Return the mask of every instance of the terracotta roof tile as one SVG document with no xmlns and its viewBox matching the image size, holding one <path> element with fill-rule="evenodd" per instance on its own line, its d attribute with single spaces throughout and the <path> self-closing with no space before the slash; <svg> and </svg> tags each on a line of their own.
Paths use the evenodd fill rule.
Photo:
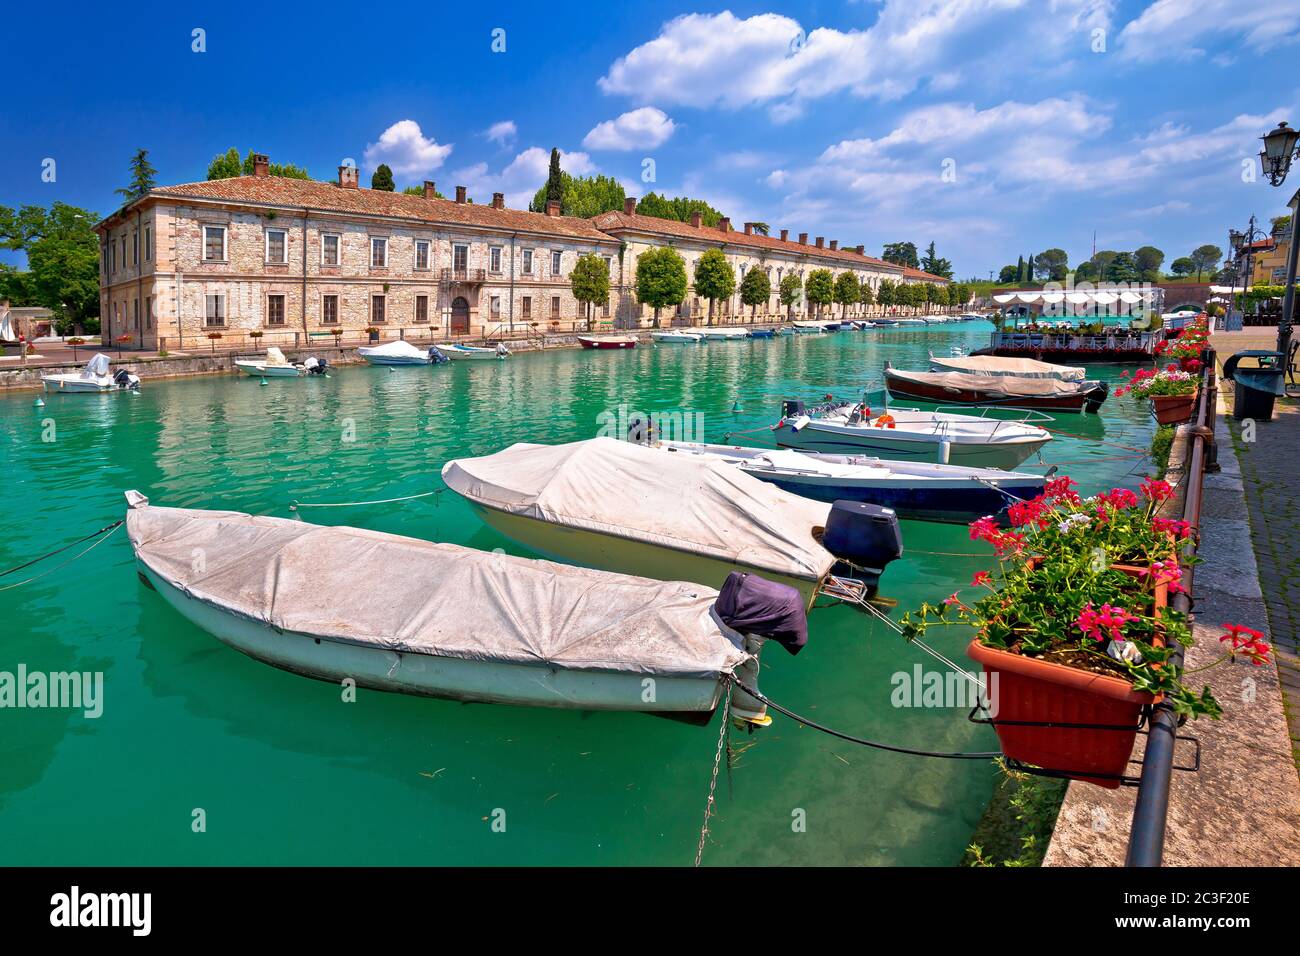
<svg viewBox="0 0 1300 956">
<path fill-rule="evenodd" d="M 908 266 L 902 266 L 905 278 L 919 279 L 930 282 L 951 282 L 952 280 L 939 276 Z"/>
<path fill-rule="evenodd" d="M 544 214 L 471 203 L 459 204 L 453 201 L 370 189 L 342 188 L 333 183 L 271 176 L 243 176 L 232 178 L 154 188 L 147 198 L 211 200 L 288 207 L 306 207 L 316 210 L 420 220 L 436 224 L 455 224 L 560 236 L 596 242 L 611 242 L 610 238 L 599 231 L 588 219 L 567 216 L 551 217 Z"/>
<path fill-rule="evenodd" d="M 748 234 L 733 229 L 725 233 L 715 227 L 697 228 L 688 223 L 619 211 L 612 211 L 595 216 L 591 221 L 600 229 L 608 232 L 625 229 L 654 234 L 666 235 L 706 242 L 725 242 L 729 244 L 761 250 L 770 250 L 840 261 L 847 265 L 870 266 L 897 273 L 902 267 L 875 258 L 859 254 L 853 249 L 842 248 L 834 250 L 758 234 Z"/>
</svg>

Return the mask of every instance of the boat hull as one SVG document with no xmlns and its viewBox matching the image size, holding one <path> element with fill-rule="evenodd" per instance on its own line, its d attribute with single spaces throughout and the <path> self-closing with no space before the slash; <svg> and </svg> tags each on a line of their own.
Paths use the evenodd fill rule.
<svg viewBox="0 0 1300 956">
<path fill-rule="evenodd" d="M 1002 357 L 1028 358 L 1056 364 L 1146 364 L 1151 362 L 1154 356 L 1151 352 L 1141 349 L 1102 349 L 1085 351 L 1081 350 L 1049 348 L 1034 348 L 1016 349 L 999 347 L 976 350 L 971 355 L 990 355 Z"/>
<path fill-rule="evenodd" d="M 752 476 L 773 484 L 785 491 L 815 500 L 831 503 L 841 500 L 859 501 L 891 508 L 904 518 L 955 523 L 968 523 L 983 516 L 996 514 L 1008 504 L 1008 498 L 991 488 L 969 482 L 939 487 L 918 487 L 904 483 L 850 483 L 828 476 L 795 476 L 769 473 L 759 469 L 743 468 Z M 1022 499 L 1032 498 L 1042 491 L 1042 482 L 1020 485 L 1005 481 L 1000 487 L 1009 494 Z"/>
<path fill-rule="evenodd" d="M 821 579 L 798 578 L 768 569 L 691 553 L 671 548 L 587 530 L 570 528 L 525 516 L 512 514 L 469 500 L 470 505 L 484 522 L 505 536 L 548 558 L 598 569 L 668 581 L 683 580 L 719 588 L 731 572 L 737 570 L 760 574 L 767 580 L 790 585 L 801 593 L 806 606 L 810 606 L 820 589 Z"/>
<path fill-rule="evenodd" d="M 627 339 L 616 339 L 612 340 L 578 337 L 579 344 L 585 349 L 608 350 L 634 348 L 637 344 L 635 340 Z"/>
<path fill-rule="evenodd" d="M 721 700 L 722 682 L 712 678 L 608 672 L 462 659 L 393 651 L 278 630 L 264 623 L 230 614 L 184 593 L 139 561 L 140 575 L 183 617 L 231 647 L 259 661 L 302 676 L 336 683 L 348 678 L 365 688 L 445 699 L 537 707 L 595 710 L 656 712 L 710 712 Z M 655 678 L 654 701 L 644 701 L 646 676 Z"/>
<path fill-rule="evenodd" d="M 944 405 L 961 405 L 1012 408 L 1069 413 L 1095 412 L 1108 396 L 1108 387 L 1102 383 L 1091 389 L 1057 395 L 1020 395 L 1008 394 L 998 389 L 999 379 L 990 376 L 989 389 L 950 387 L 893 376 L 887 368 L 885 375 L 887 387 L 892 397 Z"/>
<path fill-rule="evenodd" d="M 699 343 L 703 339 L 702 335 L 695 334 L 673 333 L 653 333 L 649 333 L 653 342 L 664 344 L 682 344 L 687 345 Z"/>
<path fill-rule="evenodd" d="M 787 422 L 772 432 L 778 447 L 843 454 L 862 453 L 895 460 L 918 462 L 936 462 L 939 457 L 941 443 L 886 428 L 828 429 L 813 422 L 795 432 Z M 961 466 L 1014 469 L 1050 441 L 1050 437 L 992 444 L 981 442 L 952 442 L 949 446 L 948 463 Z"/>
<path fill-rule="evenodd" d="M 121 387 L 110 381 L 106 384 L 71 376 L 66 378 L 59 376 L 42 376 L 42 383 L 46 392 L 71 393 L 100 393 L 124 391 L 130 391 L 134 388 Z"/>
<path fill-rule="evenodd" d="M 266 366 L 259 363 L 237 361 L 233 363 L 236 368 L 245 375 L 252 377 L 298 377 L 304 372 L 296 366 Z"/>
</svg>

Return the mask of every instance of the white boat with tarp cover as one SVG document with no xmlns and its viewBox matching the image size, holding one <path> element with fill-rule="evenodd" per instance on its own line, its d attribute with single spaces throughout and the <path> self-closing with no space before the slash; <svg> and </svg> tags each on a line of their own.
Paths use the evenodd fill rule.
<svg viewBox="0 0 1300 956">
<path fill-rule="evenodd" d="M 75 393 L 98 393 L 116 391 L 138 390 L 140 386 L 140 378 L 124 369 L 119 369 L 115 374 L 110 374 L 110 358 L 102 353 L 97 353 L 87 363 L 80 372 L 42 374 L 41 379 L 46 392 Z"/>
<path fill-rule="evenodd" d="M 361 347 L 357 349 L 359 355 L 372 365 L 385 366 L 418 365 L 426 365 L 432 362 L 430 350 L 422 349 L 404 340 L 399 339 L 377 346 Z"/>
<path fill-rule="evenodd" d="M 126 526 L 142 579 L 186 619 L 242 653 L 281 669 L 325 681 L 353 680 L 362 687 L 458 700 L 559 708 L 668 712 L 712 712 L 734 677 L 755 688 L 761 639 L 772 637 L 796 653 L 808 637 L 798 594 L 753 576 L 718 579 L 724 591 L 684 581 L 662 581 L 492 553 L 355 528 L 318 526 L 293 520 L 234 512 L 152 506 L 140 493 L 129 490 Z M 733 714 L 763 723 L 761 703 L 733 688 Z"/>
<path fill-rule="evenodd" d="M 1086 368 L 1045 362 L 1029 358 L 1007 357 L 986 355 L 935 356 L 932 351 L 929 355 L 931 370 L 957 372 L 995 377 L 1034 378 L 1048 378 L 1068 382 L 1080 382 L 1086 380 Z"/>
<path fill-rule="evenodd" d="M 858 572 L 853 577 L 873 587 L 885 564 L 902 554 L 897 518 L 889 509 L 843 509 L 830 520 L 836 508 L 782 491 L 723 462 L 692 456 L 670 456 L 635 443 L 604 437 L 559 445 L 517 444 L 489 456 L 451 460 L 442 469 L 443 482 L 473 505 L 487 524 L 540 554 L 590 566 L 665 580 L 684 579 L 706 583 L 722 579 L 735 569 L 797 588 L 809 605 L 826 586 L 838 559 L 850 562 Z"/>
<path fill-rule="evenodd" d="M 265 358 L 238 358 L 233 361 L 234 366 L 246 375 L 254 377 L 295 377 L 305 374 L 305 366 L 290 363 L 278 347 L 272 346 L 267 348 Z"/>
</svg>

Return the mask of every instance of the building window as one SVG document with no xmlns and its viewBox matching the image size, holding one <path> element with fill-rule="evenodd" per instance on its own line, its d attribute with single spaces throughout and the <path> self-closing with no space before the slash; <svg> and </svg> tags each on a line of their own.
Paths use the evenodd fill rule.
<svg viewBox="0 0 1300 956">
<path fill-rule="evenodd" d="M 132 329 L 138 331 L 140 326 L 140 302 L 138 298 L 133 300 L 133 312 Z"/>
<path fill-rule="evenodd" d="M 502 255 L 503 249 L 499 246 L 492 246 L 489 250 L 489 267 L 491 272 L 497 274 L 501 273 L 502 269 Z"/>
<path fill-rule="evenodd" d="M 108 248 L 110 261 L 110 274 L 115 273 L 117 268 L 117 248 L 116 243 L 110 240 Z"/>
<path fill-rule="evenodd" d="M 430 269 L 430 258 L 429 254 L 430 244 L 428 240 L 417 240 L 415 244 L 415 269 L 423 271 Z"/>
<path fill-rule="evenodd" d="M 267 296 L 267 325 L 285 325 L 285 295 L 281 294 L 273 294 Z"/>
<path fill-rule="evenodd" d="M 384 295 L 372 295 L 371 302 L 371 320 L 372 324 L 383 324 L 386 320 L 386 303 Z"/>
<path fill-rule="evenodd" d="M 419 323 L 423 323 L 428 322 L 428 295 L 416 295 L 415 300 L 414 322 Z"/>
<path fill-rule="evenodd" d="M 132 232 L 132 265 L 139 265 L 140 237 L 138 232 Z"/>
<path fill-rule="evenodd" d="M 495 318 L 499 318 L 501 314 L 501 301 L 500 296 L 491 296 L 490 301 L 490 309 L 491 315 Z"/>
<path fill-rule="evenodd" d="M 531 275 L 533 271 L 533 250 L 523 250 L 522 257 L 522 273 L 526 275 Z"/>
<path fill-rule="evenodd" d="M 339 297 L 335 294 L 322 295 L 322 300 L 321 321 L 323 325 L 337 325 L 339 320 L 338 313 Z"/>
<path fill-rule="evenodd" d="M 611 308 L 608 296 L 602 305 L 602 317 L 607 318 L 610 316 Z M 679 310 L 680 312 L 680 305 Z"/>
<path fill-rule="evenodd" d="M 336 234 L 321 234 L 321 266 L 338 266 L 340 262 L 340 253 L 341 237 Z"/>
<path fill-rule="evenodd" d="M 551 275 L 557 277 L 561 275 L 562 252 L 558 251 L 552 251 L 551 256 Z"/>
<path fill-rule="evenodd" d="M 464 274 L 467 270 L 468 246 L 463 244 L 458 244 L 453 246 L 453 269 L 455 273 Z"/>
<path fill-rule="evenodd" d="M 371 268 L 386 268 L 388 263 L 388 247 L 386 238 L 371 237 Z"/>
<path fill-rule="evenodd" d="M 146 330 L 151 330 L 153 326 L 152 320 L 153 312 L 153 300 L 152 296 L 147 296 L 145 302 L 145 314 Z"/>
<path fill-rule="evenodd" d="M 265 230 L 265 261 L 269 264 L 287 264 L 287 240 L 285 230 Z"/>
<path fill-rule="evenodd" d="M 145 251 L 144 253 L 145 261 L 150 261 L 152 254 L 151 227 L 146 226 L 144 232 L 144 241 Z"/>
<path fill-rule="evenodd" d="M 206 294 L 205 327 L 221 327 L 225 325 L 226 313 L 225 294 Z"/>
<path fill-rule="evenodd" d="M 607 268 L 607 272 L 612 275 L 612 256 L 605 255 L 603 258 Z"/>
<path fill-rule="evenodd" d="M 532 300 L 531 296 L 523 296 L 521 299 L 521 314 L 523 319 L 527 320 L 531 318 L 532 310 Z"/>
<path fill-rule="evenodd" d="M 204 226 L 204 246 L 203 255 L 204 261 L 217 262 L 226 262 L 226 228 L 221 226 Z"/>
<path fill-rule="evenodd" d="M 550 312 L 552 320 L 560 317 L 561 311 L 561 300 L 560 296 L 552 296 L 551 301 L 551 308 Z"/>
</svg>

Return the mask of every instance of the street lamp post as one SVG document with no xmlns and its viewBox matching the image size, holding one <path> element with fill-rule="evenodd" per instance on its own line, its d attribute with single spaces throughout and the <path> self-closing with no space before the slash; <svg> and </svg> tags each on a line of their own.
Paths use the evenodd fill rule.
<svg viewBox="0 0 1300 956">
<path fill-rule="evenodd" d="M 1286 122 L 1279 122 L 1278 127 L 1262 137 L 1263 147 L 1260 153 L 1261 166 L 1271 185 L 1280 186 L 1285 181 L 1293 160 L 1297 154 L 1297 143 L 1300 139 L 1300 132 L 1290 128 Z M 1279 323 L 1277 349 L 1281 353 L 1283 362 L 1287 362 L 1291 336 L 1297 267 L 1297 254 L 1300 248 L 1300 191 L 1296 192 L 1289 204 L 1291 211 L 1291 237 L 1289 246 L 1282 315 Z"/>
</svg>

